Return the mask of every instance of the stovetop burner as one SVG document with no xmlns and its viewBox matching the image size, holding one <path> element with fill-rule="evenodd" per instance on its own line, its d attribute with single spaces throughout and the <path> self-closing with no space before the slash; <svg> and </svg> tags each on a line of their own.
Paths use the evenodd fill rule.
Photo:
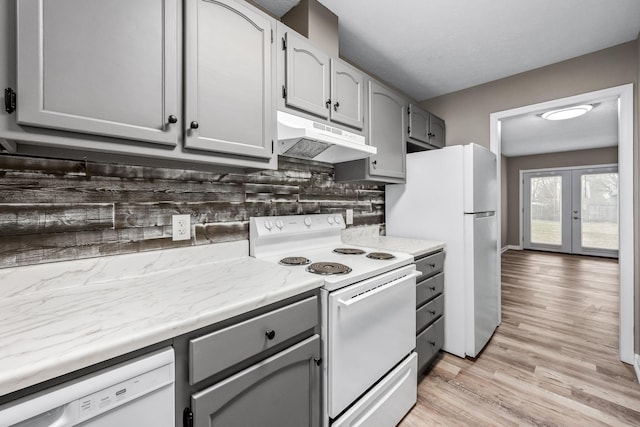
<svg viewBox="0 0 640 427">
<path fill-rule="evenodd" d="M 366 253 L 364 252 L 366 251 L 360 249 L 354 248 L 336 248 L 332 250 L 334 253 L 352 255 L 358 255 Z"/>
<path fill-rule="evenodd" d="M 351 268 L 345 265 L 339 263 L 333 262 L 317 262 L 312 264 L 307 267 L 307 271 L 315 274 L 328 275 L 346 274 L 351 272 L 353 270 Z"/>
<path fill-rule="evenodd" d="M 382 252 L 372 252 L 368 254 L 367 253 L 366 257 L 371 259 L 380 260 L 388 260 L 396 258 L 393 254 Z"/>
<path fill-rule="evenodd" d="M 310 260 L 304 257 L 287 257 L 280 260 L 279 263 L 283 265 L 306 265 L 310 263 Z"/>
</svg>

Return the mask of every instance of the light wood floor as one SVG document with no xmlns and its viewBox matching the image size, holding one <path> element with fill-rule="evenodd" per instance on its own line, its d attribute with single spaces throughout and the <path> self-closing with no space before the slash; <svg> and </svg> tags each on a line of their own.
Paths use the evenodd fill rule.
<svg viewBox="0 0 640 427">
<path fill-rule="evenodd" d="M 632 367 L 618 360 L 618 267 L 617 260 L 526 251 L 507 251 L 502 258 L 502 322 L 486 348 L 476 360 L 464 359 L 444 353 L 418 387 L 418 403 L 401 423 L 401 427 L 444 425 L 450 426 L 513 425 L 564 426 L 629 425 L 640 426 L 640 389 Z"/>
</svg>

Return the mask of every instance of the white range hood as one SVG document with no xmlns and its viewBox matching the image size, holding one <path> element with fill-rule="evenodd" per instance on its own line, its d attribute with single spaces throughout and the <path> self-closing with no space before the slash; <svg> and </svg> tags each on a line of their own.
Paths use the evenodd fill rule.
<svg viewBox="0 0 640 427">
<path fill-rule="evenodd" d="M 377 149 L 366 144 L 366 138 L 361 135 L 281 111 L 277 111 L 278 128 L 278 153 L 287 156 L 314 160 L 331 163 L 337 163 L 366 158 L 377 153 Z"/>
</svg>

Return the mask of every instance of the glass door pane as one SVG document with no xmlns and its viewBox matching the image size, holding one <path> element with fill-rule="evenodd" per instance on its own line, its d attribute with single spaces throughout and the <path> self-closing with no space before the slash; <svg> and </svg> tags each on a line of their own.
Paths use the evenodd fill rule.
<svg viewBox="0 0 640 427">
<path fill-rule="evenodd" d="M 571 250 L 571 222 L 570 218 L 571 204 L 571 172 L 561 170 L 559 171 L 537 172 L 527 172 L 523 174 L 523 225 L 524 235 L 523 248 L 532 249 L 567 252 Z"/>
<path fill-rule="evenodd" d="M 618 173 L 615 167 L 578 170 L 573 171 L 573 204 L 572 208 L 573 222 L 573 253 L 602 256 L 617 256 L 619 237 L 619 226 Z"/>
<path fill-rule="evenodd" d="M 562 176 L 531 177 L 530 199 L 531 243 L 557 245 L 562 245 Z"/>
</svg>

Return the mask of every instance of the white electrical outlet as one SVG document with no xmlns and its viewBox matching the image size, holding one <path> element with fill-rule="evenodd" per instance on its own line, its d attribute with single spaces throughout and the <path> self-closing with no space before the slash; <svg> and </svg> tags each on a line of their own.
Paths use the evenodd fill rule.
<svg viewBox="0 0 640 427">
<path fill-rule="evenodd" d="M 346 224 L 348 225 L 352 225 L 353 223 L 353 209 L 346 209 Z"/>
<path fill-rule="evenodd" d="M 191 231 L 190 222 L 190 215 L 172 215 L 172 241 L 185 240 L 190 240 L 191 238 L 190 229 Z"/>
</svg>

